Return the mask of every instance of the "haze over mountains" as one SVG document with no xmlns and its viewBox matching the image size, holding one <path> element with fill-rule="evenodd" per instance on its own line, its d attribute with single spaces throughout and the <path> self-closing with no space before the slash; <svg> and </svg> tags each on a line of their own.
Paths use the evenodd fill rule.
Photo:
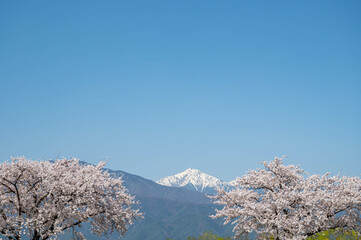
<svg viewBox="0 0 361 240">
<path fill-rule="evenodd" d="M 134 195 L 139 204 L 134 208 L 139 208 L 144 215 L 144 219 L 136 220 L 134 225 L 130 227 L 123 239 L 128 240 L 164 240 L 168 238 L 175 240 L 183 240 L 190 236 L 198 236 L 206 231 L 210 231 L 221 236 L 231 236 L 233 226 L 229 224 L 225 226 L 221 219 L 213 220 L 209 216 L 215 214 L 215 208 L 221 208 L 213 204 L 211 199 L 205 195 L 205 191 L 209 194 L 213 191 L 213 187 L 226 186 L 227 184 L 216 178 L 203 173 L 198 170 L 192 169 L 188 169 L 180 175 L 184 181 L 179 182 L 179 187 L 174 182 L 172 186 L 165 186 L 139 176 L 122 171 L 117 170 L 105 169 L 110 173 L 112 177 L 122 177 L 125 186 L 132 195 Z M 88 240 L 103 239 L 91 234 L 89 224 L 85 224 L 81 231 Z M 108 239 L 113 240 L 118 239 L 119 235 L 114 233 Z M 69 239 L 69 234 L 60 239 Z M 186 182 L 189 184 L 180 184 Z"/>
</svg>

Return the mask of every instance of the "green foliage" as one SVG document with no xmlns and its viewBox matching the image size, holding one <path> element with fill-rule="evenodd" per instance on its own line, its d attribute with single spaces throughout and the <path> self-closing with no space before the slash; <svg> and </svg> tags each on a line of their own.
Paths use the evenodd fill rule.
<svg viewBox="0 0 361 240">
<path fill-rule="evenodd" d="M 307 238 L 307 240 L 361 240 L 361 234 L 353 230 L 335 229 L 337 230 L 330 230 L 321 232 Z M 262 235 L 258 237 L 258 239 L 263 240 L 272 240 L 276 239 L 272 236 Z"/>
<path fill-rule="evenodd" d="M 204 233 L 200 236 L 196 238 L 194 237 L 188 237 L 187 240 L 231 240 L 231 238 L 230 237 L 226 238 L 223 238 L 218 236 L 214 234 L 211 233 L 213 232 L 206 232 Z"/>
<path fill-rule="evenodd" d="M 307 238 L 307 240 L 361 240 L 361 234 L 353 230 L 342 230 L 338 229 L 336 230 L 332 230 L 324 231 Z M 211 230 L 208 232 L 204 232 L 201 236 L 195 237 L 188 236 L 187 240 L 231 240 L 231 238 L 229 237 L 225 238 L 217 236 L 216 234 L 212 234 Z M 269 235 L 263 234 L 265 235 L 261 235 L 256 239 L 263 240 L 275 240 L 275 238 Z M 169 238 L 166 240 L 174 240 Z M 241 238 L 244 239 L 248 239 L 247 237 L 245 238 Z"/>
<path fill-rule="evenodd" d="M 306 239 L 311 240 L 361 240 L 361 235 L 355 231 L 353 230 L 341 230 L 337 229 L 339 230 L 332 230 L 324 231 L 308 238 Z"/>
</svg>

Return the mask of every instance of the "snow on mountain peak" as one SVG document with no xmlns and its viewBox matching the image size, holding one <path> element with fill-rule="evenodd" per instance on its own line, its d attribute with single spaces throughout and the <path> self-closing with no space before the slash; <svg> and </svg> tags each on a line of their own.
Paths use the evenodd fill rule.
<svg viewBox="0 0 361 240">
<path fill-rule="evenodd" d="M 183 187 L 192 190 L 208 193 L 214 193 L 214 190 L 218 188 L 228 187 L 229 184 L 218 179 L 212 176 L 206 174 L 197 169 L 188 168 L 184 171 L 175 175 L 162 178 L 157 183 L 162 185 L 174 187 Z"/>
</svg>

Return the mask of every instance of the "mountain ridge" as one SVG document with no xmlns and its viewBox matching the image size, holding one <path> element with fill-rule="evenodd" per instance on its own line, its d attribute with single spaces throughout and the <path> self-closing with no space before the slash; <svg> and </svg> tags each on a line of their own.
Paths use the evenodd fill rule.
<svg viewBox="0 0 361 240">
<path fill-rule="evenodd" d="M 199 192 L 208 194 L 212 194 L 216 193 L 216 189 L 223 188 L 227 188 L 227 189 L 232 187 L 232 181 L 229 183 L 207 174 L 197 169 L 189 168 L 184 171 L 180 173 L 162 178 L 155 182 L 161 185 L 172 187 L 179 187 Z"/>
<path fill-rule="evenodd" d="M 161 185 L 152 180 L 147 179 L 140 176 L 123 171 L 104 168 L 112 177 L 116 178 L 121 177 L 124 185 L 129 193 L 134 196 L 137 203 L 132 207 L 138 209 L 144 214 L 144 218 L 135 220 L 134 225 L 132 225 L 122 239 L 127 240 L 143 240 L 166 239 L 183 240 L 190 236 L 198 236 L 207 231 L 211 231 L 218 235 L 227 236 L 231 236 L 233 226 L 229 225 L 223 225 L 223 220 L 219 219 L 211 219 L 209 216 L 215 213 L 220 206 L 213 204 L 213 200 L 208 197 L 203 193 L 190 190 L 179 187 L 172 187 Z M 91 227 L 90 223 L 85 223 L 78 231 L 82 232 L 87 240 L 112 240 L 119 239 L 119 234 L 114 233 L 106 237 L 98 237 L 91 233 Z M 71 231 L 59 237 L 62 240 L 71 239 Z M 80 162 L 83 164 L 89 164 L 85 162 Z"/>
</svg>

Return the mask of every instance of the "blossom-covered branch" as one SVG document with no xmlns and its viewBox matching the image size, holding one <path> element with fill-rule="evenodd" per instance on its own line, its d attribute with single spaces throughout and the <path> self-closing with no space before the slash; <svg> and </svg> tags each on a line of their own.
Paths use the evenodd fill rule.
<svg viewBox="0 0 361 240">
<path fill-rule="evenodd" d="M 124 235 L 132 221 L 142 215 L 137 211 L 131 208 L 135 202 L 134 197 L 129 194 L 124 186 L 121 178 L 112 178 L 103 168 L 105 164 L 101 162 L 97 166 L 80 164 L 77 159 L 63 159 L 52 162 L 43 162 L 31 161 L 22 157 L 0 164 L 0 235 L 9 239 L 21 239 L 23 235 L 30 239 L 48 239 L 90 220 L 92 227 L 92 232 L 98 236 L 110 234 L 115 231 Z"/>
<path fill-rule="evenodd" d="M 225 217 L 225 223 L 233 222 L 236 235 L 240 235 L 254 231 L 259 234 L 267 234 L 277 239 L 304 239 L 312 235 L 326 230 L 347 228 L 360 231 L 361 225 L 361 181 L 359 177 L 333 176 L 327 174 L 320 176 L 316 175 L 305 177 L 306 173 L 298 166 L 283 164 L 283 158 L 277 158 L 270 162 L 263 162 L 264 169 L 251 170 L 246 175 L 236 179 L 235 188 L 230 191 L 218 190 L 216 203 L 224 205 L 223 209 L 217 210 L 213 218 Z"/>
</svg>

